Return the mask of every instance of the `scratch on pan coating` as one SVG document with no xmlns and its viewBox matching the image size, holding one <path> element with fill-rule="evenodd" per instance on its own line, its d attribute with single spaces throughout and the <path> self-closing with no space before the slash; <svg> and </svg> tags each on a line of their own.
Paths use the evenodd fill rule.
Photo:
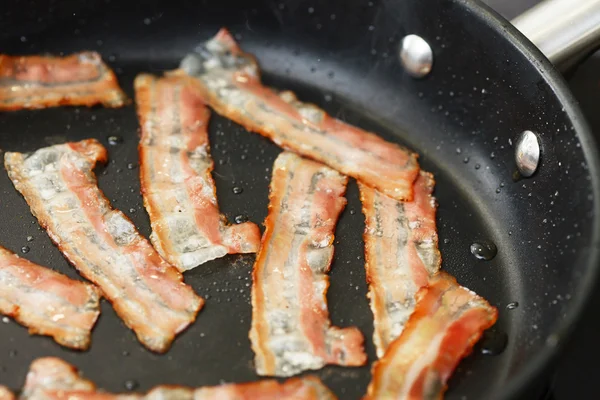
<svg viewBox="0 0 600 400">
<path fill-rule="evenodd" d="M 96 52 L 81 52 L 66 57 L 44 56 L 16 56 L 0 55 L 0 110 L 34 109 L 66 105 L 71 106 L 92 106 L 100 103 L 108 107 L 121 107 L 127 103 L 127 98 L 120 88 L 115 75 Z"/>
<path fill-rule="evenodd" d="M 372 366 L 372 377 L 365 400 L 384 399 L 413 400 L 420 399 L 441 399 L 446 388 L 447 381 L 461 359 L 469 353 L 484 331 L 495 324 L 497 317 L 497 310 L 486 301 L 471 291 L 459 285 L 453 277 L 444 272 L 440 272 L 430 280 L 429 286 L 421 289 L 417 295 L 417 304 L 401 336 L 392 343 L 383 357 Z"/>
<path fill-rule="evenodd" d="M 364 185 L 359 184 L 363 212 L 366 220 L 364 236 L 367 280 L 369 284 L 369 294 L 370 304 L 374 317 L 374 340 L 378 357 L 382 357 L 391 342 L 400 335 L 415 306 L 415 295 L 420 288 L 427 285 L 429 278 L 440 270 L 441 257 L 438 247 L 435 216 L 436 212 L 436 202 L 432 195 L 435 183 L 431 173 L 421 172 L 414 185 L 414 197 L 412 202 L 399 202 L 380 193 Z"/>
<path fill-rule="evenodd" d="M 91 340 L 91 331 L 100 313 L 99 305 L 100 293 L 93 285 L 71 279 L 48 268 L 40 266 L 20 257 L 6 249 L 0 246 L 0 313 L 11 316 L 24 326 L 28 327 L 31 334 L 47 335 L 53 337 L 56 342 L 64 346 L 75 349 L 84 350 L 88 348 Z"/>
<path fill-rule="evenodd" d="M 256 253 L 260 244 L 260 232 L 256 224 L 249 222 L 230 226 L 218 208 L 215 185 L 211 175 L 213 161 L 210 155 L 207 130 L 209 112 L 198 92 L 188 80 L 176 77 L 158 78 L 143 73 L 135 79 L 136 100 L 142 133 L 139 147 L 140 159 L 140 175 L 145 207 L 149 214 L 152 227 L 151 242 L 163 257 L 181 271 L 188 270 L 208 261 L 228 254 L 243 253 Z"/>
<path fill-rule="evenodd" d="M 270 189 L 269 213 L 265 221 L 266 229 L 253 271 L 251 344 L 255 354 L 255 364 L 259 375 L 280 376 L 290 376 L 306 370 L 317 369 L 329 364 L 348 366 L 360 366 L 366 364 L 366 356 L 363 349 L 363 336 L 356 327 L 342 328 L 332 327 L 329 320 L 326 299 L 326 292 L 329 285 L 328 273 L 333 256 L 334 231 L 338 217 L 346 203 L 344 195 L 348 178 L 319 163 L 302 158 L 292 153 L 284 152 L 275 161 Z"/>
<path fill-rule="evenodd" d="M 153 389 L 145 395 L 139 394 L 113 394 L 97 390 L 93 383 L 79 376 L 77 369 L 63 360 L 56 358 L 43 358 L 34 361 L 31 365 L 23 392 L 22 400 L 127 400 L 131 399 L 148 400 L 167 400 L 171 399 L 208 400 L 216 399 L 223 400 L 252 400 L 256 399 L 267 400 L 335 400 L 335 396 L 317 377 L 309 376 L 298 378 L 293 378 L 281 383 L 274 380 L 264 380 L 255 382 L 238 384 L 234 383 L 211 387 L 193 388 L 174 386 L 159 386 Z"/>
<path fill-rule="evenodd" d="M 208 103 L 215 111 L 253 131 L 263 135 L 282 147 L 323 163 L 372 187 L 398 200 L 412 200 L 412 183 L 417 177 L 419 169 L 417 155 L 376 135 L 345 123 L 330 116 L 314 105 L 300 102 L 291 91 L 277 93 L 263 86 L 260 80 L 259 69 L 254 57 L 242 51 L 226 29 L 222 29 L 217 35 L 202 45 L 198 52 L 184 59 L 180 70 L 170 73 L 180 75 L 191 74 L 201 90 Z"/>
<path fill-rule="evenodd" d="M 139 340 L 149 349 L 156 352 L 163 352 L 167 350 L 175 336 L 193 322 L 204 302 L 183 281 L 181 273 L 162 259 L 145 238 L 141 236 L 132 223 L 123 213 L 113 208 L 98 187 L 93 168 L 98 161 L 106 161 L 107 155 L 106 149 L 94 139 L 63 144 L 43 148 L 32 153 L 5 153 L 5 165 L 12 182 L 28 203 L 32 212 L 65 256 L 82 275 L 97 285 L 122 319 L 136 334 Z"/>
</svg>

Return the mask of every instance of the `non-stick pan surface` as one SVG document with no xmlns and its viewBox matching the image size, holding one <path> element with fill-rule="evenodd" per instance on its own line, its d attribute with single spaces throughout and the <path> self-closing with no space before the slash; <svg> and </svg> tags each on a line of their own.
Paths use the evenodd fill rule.
<svg viewBox="0 0 600 400">
<path fill-rule="evenodd" d="M 257 55 L 267 84 L 296 91 L 300 98 L 317 103 L 333 115 L 412 148 L 421 155 L 421 166 L 436 175 L 439 206 L 438 225 L 444 268 L 500 309 L 500 318 L 492 334 L 459 367 L 451 381 L 447 399 L 477 399 L 515 396 L 542 373 L 575 319 L 595 280 L 598 237 L 598 163 L 591 137 L 560 77 L 543 57 L 505 22 L 473 2 L 431 0 L 234 2 L 230 1 L 157 1 L 132 4 L 107 0 L 94 2 L 39 2 L 27 10 L 14 8 L 12 12 L 26 19 L 2 18 L 7 30 L 0 47 L 2 52 L 20 54 L 71 52 L 86 49 L 100 51 L 117 73 L 124 90 L 133 97 L 132 82 L 136 74 L 174 68 L 186 53 L 227 25 L 245 49 Z M 142 347 L 105 301 L 89 352 L 66 351 L 47 338 L 29 336 L 25 329 L 12 322 L 0 323 L 0 381 L 16 390 L 22 385 L 29 363 L 36 357 L 55 355 L 73 363 L 106 391 L 145 390 L 162 383 L 197 386 L 256 380 L 249 343 L 251 270 L 254 256 L 228 256 L 185 273 L 185 280 L 208 301 L 195 324 L 177 339 L 166 355 L 154 355 Z M 121 109 L 63 108 L 0 114 L 0 148 L 6 151 L 30 151 L 47 145 L 95 137 L 109 148 L 110 163 L 97 169 L 100 187 L 116 207 L 124 211 L 146 236 L 150 230 L 139 192 L 137 160 L 138 126 L 134 105 Z M 220 207 L 231 220 L 247 218 L 260 224 L 266 215 L 271 166 L 280 148 L 215 114 L 209 127 Z M 362 240 L 363 220 L 355 182 L 350 183 L 347 195 L 348 205 L 337 228 L 336 253 L 328 296 L 332 323 L 341 326 L 356 325 L 364 332 L 370 360 L 375 360 L 372 342 L 372 316 L 367 304 Z M 70 276 L 78 277 L 38 225 L 4 172 L 0 176 L 0 243 L 36 262 L 50 266 Z M 433 71 L 427 79 L 413 80 L 401 69 L 397 55 L 399 40 L 407 33 L 418 33 L 432 45 L 436 57 Z M 538 173 L 531 179 L 513 181 L 515 137 L 526 128 L 538 133 L 542 146 L 542 161 Z M 316 373 L 343 399 L 357 399 L 363 394 L 370 377 L 369 368 L 327 367 Z M 492 261 L 478 261 L 469 252 L 471 243 L 493 241 L 499 252 Z M 493 356 L 482 354 L 482 347 L 500 351 L 503 333 L 509 338 L 506 349 Z M 508 303 L 519 303 L 509 311 Z M 113 135 L 120 143 L 111 145 Z"/>
</svg>

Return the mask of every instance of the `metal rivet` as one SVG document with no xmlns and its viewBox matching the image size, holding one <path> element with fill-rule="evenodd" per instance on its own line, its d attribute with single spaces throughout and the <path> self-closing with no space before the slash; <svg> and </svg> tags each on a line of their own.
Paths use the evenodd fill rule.
<svg viewBox="0 0 600 400">
<path fill-rule="evenodd" d="M 537 170 L 540 158 L 540 146 L 536 134 L 531 131 L 526 130 L 520 134 L 516 142 L 515 149 L 515 161 L 520 174 L 524 177 L 531 177 L 535 172 Z"/>
<path fill-rule="evenodd" d="M 421 78 L 429 74 L 432 68 L 433 62 L 433 53 L 431 47 L 424 39 L 416 35 L 412 34 L 404 37 L 401 43 L 400 52 L 400 60 L 403 66 L 410 75 L 417 78 Z"/>
</svg>

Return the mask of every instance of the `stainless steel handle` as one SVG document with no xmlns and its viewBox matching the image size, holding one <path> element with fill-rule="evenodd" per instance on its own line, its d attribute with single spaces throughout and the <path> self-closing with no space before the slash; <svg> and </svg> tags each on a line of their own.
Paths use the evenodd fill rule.
<svg viewBox="0 0 600 400">
<path fill-rule="evenodd" d="M 545 0 L 511 21 L 523 34 L 527 37 L 558 67 L 564 69 L 569 67 L 596 48 L 600 46 L 600 0 Z"/>
</svg>

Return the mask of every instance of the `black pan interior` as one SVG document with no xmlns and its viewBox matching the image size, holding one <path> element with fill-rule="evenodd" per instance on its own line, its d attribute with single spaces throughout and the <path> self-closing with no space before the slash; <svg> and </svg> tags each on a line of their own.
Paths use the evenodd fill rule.
<svg viewBox="0 0 600 400">
<path fill-rule="evenodd" d="M 527 47 L 516 46 L 505 37 L 507 29 L 472 2 L 427 0 L 234 2 L 230 1 L 157 1 L 132 4 L 106 0 L 86 3 L 62 2 L 49 14 L 40 9 L 13 11 L 24 20 L 4 18 L 9 27 L 0 44 L 1 52 L 19 54 L 71 52 L 86 49 L 99 51 L 114 68 L 125 91 L 132 96 L 132 80 L 138 72 L 160 72 L 177 66 L 180 58 L 223 26 L 228 26 L 245 49 L 257 55 L 267 84 L 296 91 L 300 98 L 318 104 L 337 117 L 412 148 L 420 154 L 422 167 L 436 174 L 439 205 L 438 226 L 445 269 L 501 310 L 493 339 L 506 333 L 509 345 L 499 356 L 482 355 L 482 344 L 459 367 L 450 384 L 447 399 L 477 399 L 515 393 L 562 340 L 592 281 L 598 211 L 598 171 L 576 110 L 567 102 L 546 62 L 531 56 Z M 250 273 L 254 256 L 227 256 L 185 274 L 186 281 L 208 300 L 196 323 L 177 339 L 166 355 L 154 355 L 143 348 L 105 302 L 90 351 L 81 353 L 64 350 L 47 338 L 29 337 L 25 329 L 12 322 L 0 324 L 0 382 L 16 389 L 22 385 L 29 363 L 39 356 L 57 355 L 81 368 L 85 375 L 109 391 L 144 390 L 163 383 L 197 386 L 256 380 L 247 334 L 250 324 Z M 108 146 L 110 161 L 97 169 L 100 186 L 114 205 L 124 211 L 146 236 L 150 230 L 139 192 L 137 160 L 138 125 L 133 104 L 123 109 L 65 108 L 0 114 L 0 148 L 5 151 L 29 151 L 51 144 L 94 137 Z M 265 216 L 272 162 L 280 150 L 264 139 L 214 114 L 210 134 L 220 206 L 232 221 L 237 215 L 261 224 Z M 328 297 L 332 322 L 340 326 L 357 325 L 365 335 L 370 361 L 375 359 L 372 343 L 372 318 L 367 304 L 361 235 L 364 225 L 354 181 L 347 192 L 348 205 L 337 228 L 336 252 Z M 15 251 L 28 247 L 25 257 L 74 277 L 78 277 L 39 227 L 4 172 L 0 176 L 0 243 Z M 426 80 L 414 80 L 404 73 L 397 58 L 398 42 L 406 33 L 418 33 L 431 43 L 435 53 L 434 71 Z M 518 133 L 526 129 L 539 133 L 543 157 L 540 171 L 531 179 L 514 181 L 513 143 Z M 370 378 L 368 367 L 352 369 L 328 367 L 316 372 L 343 400 L 360 398 Z M 479 261 L 468 252 L 471 243 L 491 240 L 499 250 L 492 261 Z M 109 145 L 109 136 L 121 137 L 122 143 Z M 519 307 L 508 311 L 507 305 L 516 301 Z M 234 195 L 234 186 L 244 190 Z"/>
</svg>

